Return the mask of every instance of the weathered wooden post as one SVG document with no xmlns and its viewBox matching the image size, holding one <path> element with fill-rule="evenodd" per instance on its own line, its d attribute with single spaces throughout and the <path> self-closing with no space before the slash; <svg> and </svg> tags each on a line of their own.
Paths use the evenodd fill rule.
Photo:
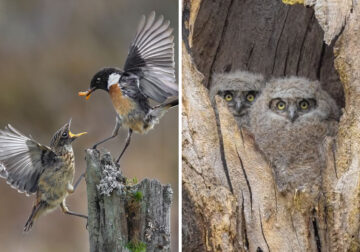
<svg viewBox="0 0 360 252">
<path fill-rule="evenodd" d="M 123 176 L 120 169 L 113 162 L 111 155 L 107 152 L 103 153 L 89 148 L 86 152 L 87 171 L 86 176 L 88 203 L 88 227 L 91 252 L 106 251 L 134 251 L 138 252 L 143 251 L 170 251 L 170 209 L 173 193 L 170 185 L 161 186 L 160 181 L 145 179 L 139 183 L 133 180 L 129 180 Z"/>
</svg>

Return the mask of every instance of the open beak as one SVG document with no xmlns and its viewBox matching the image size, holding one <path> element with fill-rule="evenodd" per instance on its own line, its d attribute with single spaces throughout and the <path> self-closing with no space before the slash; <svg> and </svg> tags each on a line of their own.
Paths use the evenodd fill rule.
<svg viewBox="0 0 360 252">
<path fill-rule="evenodd" d="M 78 95 L 81 96 L 85 96 L 87 101 L 90 97 L 92 92 L 93 92 L 97 89 L 95 87 L 93 88 L 88 90 L 83 92 L 83 91 L 78 92 Z"/>
<path fill-rule="evenodd" d="M 73 134 L 69 129 L 69 134 L 70 138 L 75 139 L 83 135 L 87 134 L 87 132 L 83 132 L 78 134 Z"/>
</svg>

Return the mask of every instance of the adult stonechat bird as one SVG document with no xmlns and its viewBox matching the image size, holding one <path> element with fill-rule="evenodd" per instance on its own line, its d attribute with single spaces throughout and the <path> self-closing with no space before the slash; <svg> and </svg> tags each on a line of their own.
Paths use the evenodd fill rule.
<svg viewBox="0 0 360 252">
<path fill-rule="evenodd" d="M 29 231 L 38 217 L 43 214 L 55 210 L 59 205 L 65 214 L 79 216 L 87 219 L 87 216 L 70 211 L 67 207 L 65 200 L 69 193 L 73 193 L 78 183 L 72 185 L 74 177 L 75 169 L 74 155 L 72 145 L 72 141 L 87 133 L 73 134 L 70 130 L 71 120 L 55 133 L 50 142 L 50 146 L 46 146 L 39 143 L 31 137 L 26 136 L 10 125 L 6 126 L 4 130 L 0 130 L 0 176 L 6 179 L 8 184 L 20 192 L 24 192 L 28 195 L 36 193 L 36 199 L 30 216 L 24 227 L 25 232 Z"/>
<path fill-rule="evenodd" d="M 115 127 L 111 136 L 97 143 L 93 146 L 94 150 L 99 145 L 117 136 L 120 127 L 128 128 L 128 135 L 123 149 L 119 157 L 116 161 L 118 163 L 130 143 L 131 136 L 133 132 L 144 134 L 153 128 L 169 108 L 178 105 L 178 86 L 176 85 L 174 56 L 173 29 L 169 27 L 170 21 L 164 21 L 163 15 L 156 19 L 154 11 L 147 18 L 143 16 L 138 26 L 136 35 L 130 47 L 129 52 L 123 70 L 116 68 L 103 68 L 93 76 L 90 85 L 90 89 L 85 92 L 79 92 L 79 96 L 84 96 L 88 99 L 94 90 L 101 89 L 107 91 L 109 94 L 117 114 Z M 158 103 L 156 106 L 150 107 L 149 98 Z"/>
</svg>

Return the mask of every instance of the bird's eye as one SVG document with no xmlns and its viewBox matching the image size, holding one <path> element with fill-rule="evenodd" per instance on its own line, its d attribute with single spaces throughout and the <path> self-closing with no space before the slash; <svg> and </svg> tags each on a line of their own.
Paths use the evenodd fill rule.
<svg viewBox="0 0 360 252">
<path fill-rule="evenodd" d="M 303 110 L 307 110 L 309 108 L 309 104 L 306 100 L 302 100 L 299 104 L 301 109 Z"/>
<path fill-rule="evenodd" d="M 230 93 L 226 93 L 224 97 L 225 100 L 227 101 L 231 101 L 233 99 L 233 95 Z"/>
<path fill-rule="evenodd" d="M 65 137 L 63 138 L 68 137 L 68 132 L 64 132 L 63 134 L 62 132 L 62 137 Z"/>
<path fill-rule="evenodd" d="M 278 106 L 276 107 L 280 110 L 284 110 L 286 106 L 285 102 L 281 101 L 279 101 L 276 106 Z"/>
<path fill-rule="evenodd" d="M 246 97 L 249 102 L 253 102 L 255 99 L 255 98 L 254 94 L 248 94 Z"/>
</svg>

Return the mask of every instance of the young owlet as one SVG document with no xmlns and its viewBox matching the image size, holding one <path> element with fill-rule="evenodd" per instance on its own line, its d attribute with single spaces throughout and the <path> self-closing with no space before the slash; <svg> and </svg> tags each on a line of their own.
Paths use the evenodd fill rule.
<svg viewBox="0 0 360 252">
<path fill-rule="evenodd" d="M 228 105 L 229 110 L 234 116 L 237 122 L 239 127 L 245 126 L 249 126 L 249 114 L 250 108 L 257 98 L 265 85 L 265 82 L 263 76 L 259 74 L 256 74 L 244 71 L 238 71 L 230 73 L 218 73 L 213 75 L 210 90 L 210 98 L 213 103 L 215 102 L 215 96 L 218 95 L 224 98 Z"/>
<path fill-rule="evenodd" d="M 326 136 L 332 136 L 336 134 L 340 111 L 336 103 L 327 92 L 322 89 L 318 81 L 311 81 L 307 79 L 299 77 L 288 77 L 284 78 L 274 79 L 267 83 L 260 97 L 252 107 L 250 115 L 251 130 L 255 137 L 256 143 L 266 156 L 273 167 L 275 178 L 279 191 L 288 191 L 288 189 L 299 189 L 312 188 L 312 186 L 319 186 L 321 181 L 321 170 L 325 163 L 322 153 L 323 141 Z"/>
</svg>

